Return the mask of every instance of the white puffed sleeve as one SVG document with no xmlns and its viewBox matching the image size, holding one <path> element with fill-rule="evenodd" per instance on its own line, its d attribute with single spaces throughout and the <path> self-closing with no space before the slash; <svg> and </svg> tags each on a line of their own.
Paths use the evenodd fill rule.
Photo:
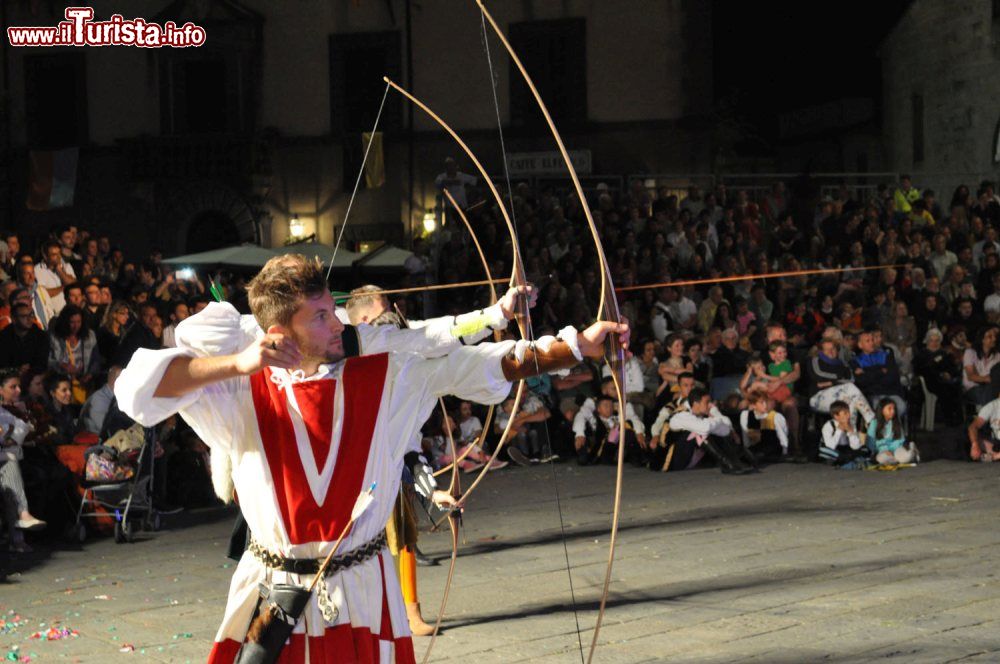
<svg viewBox="0 0 1000 664">
<path fill-rule="evenodd" d="M 202 311 L 179 324 L 176 331 L 177 348 L 158 350 L 139 349 L 117 380 L 114 391 L 120 410 L 144 426 L 152 426 L 176 413 L 180 413 L 202 439 L 213 448 L 229 449 L 234 436 L 234 428 L 241 425 L 241 417 L 233 417 L 237 410 L 236 393 L 246 382 L 247 378 L 235 378 L 212 384 L 177 397 L 158 397 L 154 395 L 170 363 L 178 357 L 204 357 L 234 354 L 249 345 L 252 338 L 243 319 L 233 306 L 226 303 L 212 303 Z"/>
<path fill-rule="evenodd" d="M 420 321 L 410 321 L 408 329 L 399 329 L 389 325 L 375 326 L 360 324 L 356 326 L 360 347 L 359 354 L 366 355 L 395 351 L 410 352 L 429 358 L 441 357 L 464 345 L 472 345 L 489 336 L 493 330 L 506 329 L 507 321 L 497 303 L 482 310 L 455 316 L 449 316 Z"/>
</svg>

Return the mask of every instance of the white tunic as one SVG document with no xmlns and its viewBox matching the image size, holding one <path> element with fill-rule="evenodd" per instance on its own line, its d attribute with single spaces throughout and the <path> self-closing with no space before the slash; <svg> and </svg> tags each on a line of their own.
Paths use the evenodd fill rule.
<svg viewBox="0 0 1000 664">
<path fill-rule="evenodd" d="M 138 350 L 114 387 L 122 410 L 147 427 L 178 411 L 214 452 L 230 456 L 236 493 L 254 539 L 270 551 L 291 558 L 322 558 L 330 550 L 360 491 L 377 481 L 376 500 L 347 536 L 338 551 L 346 552 L 365 544 L 382 532 L 398 491 L 404 455 L 416 431 L 430 415 L 439 396 L 450 394 L 479 403 L 500 403 L 512 387 L 503 377 L 500 359 L 514 348 L 514 342 L 453 348 L 447 357 L 428 360 L 410 352 L 381 353 L 322 366 L 316 375 L 303 379 L 278 368 L 217 383 L 176 398 L 153 397 L 169 363 L 178 356 L 230 355 L 245 347 L 260 329 L 228 305 L 214 304 L 177 326 L 177 349 Z M 290 661 L 352 661 L 413 662 L 407 617 L 388 549 L 373 559 L 327 578 L 328 592 L 339 612 L 334 625 L 325 624 L 314 596 L 285 651 Z M 232 662 L 240 646 L 256 603 L 258 583 L 265 578 L 265 568 L 247 551 L 234 572 L 226 611 L 209 662 Z M 426 331 L 360 327 L 361 347 L 390 341 L 397 347 L 428 345 Z M 272 582 L 308 585 L 312 577 L 272 571 Z"/>
</svg>

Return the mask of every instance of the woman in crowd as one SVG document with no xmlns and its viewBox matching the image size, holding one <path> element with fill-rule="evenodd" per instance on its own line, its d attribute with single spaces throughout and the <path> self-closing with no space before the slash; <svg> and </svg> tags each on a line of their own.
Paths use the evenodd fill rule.
<svg viewBox="0 0 1000 664">
<path fill-rule="evenodd" d="M 127 330 L 130 317 L 130 309 L 124 301 L 120 300 L 113 302 L 107 309 L 100 327 L 97 331 L 97 342 L 100 355 L 104 358 L 110 358 L 114 356 L 115 351 Z"/>
<path fill-rule="evenodd" d="M 923 378 L 928 390 L 936 396 L 948 425 L 960 424 L 960 369 L 952 356 L 943 346 L 944 335 L 938 328 L 930 328 L 924 338 L 924 345 L 915 355 L 913 365 L 915 374 Z"/>
<path fill-rule="evenodd" d="M 994 326 L 989 326 L 982 329 L 973 347 L 965 351 L 962 362 L 963 367 L 962 380 L 965 398 L 978 406 L 983 406 L 997 397 L 997 392 L 991 386 L 990 370 L 1000 362 L 1000 349 L 997 342 L 1000 335 L 1000 327 Z"/>
<path fill-rule="evenodd" d="M 101 358 L 94 333 L 85 327 L 82 309 L 73 305 L 66 305 L 53 324 L 50 336 L 49 370 L 66 374 L 71 378 L 76 403 L 82 404 L 93 389 L 95 380 L 101 369 Z"/>
<path fill-rule="evenodd" d="M 57 444 L 67 444 L 72 442 L 77 430 L 75 418 L 72 411 L 72 390 L 70 377 L 65 374 L 53 373 L 46 376 L 44 383 L 47 396 L 47 411 L 51 419 L 51 425 L 57 430 L 53 440 Z"/>
</svg>

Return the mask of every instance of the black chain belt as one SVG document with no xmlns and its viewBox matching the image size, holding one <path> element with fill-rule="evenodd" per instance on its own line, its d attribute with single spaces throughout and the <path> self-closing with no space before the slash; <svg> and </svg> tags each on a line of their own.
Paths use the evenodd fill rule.
<svg viewBox="0 0 1000 664">
<path fill-rule="evenodd" d="M 324 559 L 295 559 L 283 557 L 268 550 L 255 540 L 251 539 L 248 549 L 261 563 L 270 568 L 290 573 L 301 574 L 316 574 Z M 333 557 L 326 569 L 324 576 L 329 576 L 370 559 L 377 555 L 387 545 L 386 534 L 384 529 L 374 538 L 365 544 L 347 553 Z"/>
</svg>

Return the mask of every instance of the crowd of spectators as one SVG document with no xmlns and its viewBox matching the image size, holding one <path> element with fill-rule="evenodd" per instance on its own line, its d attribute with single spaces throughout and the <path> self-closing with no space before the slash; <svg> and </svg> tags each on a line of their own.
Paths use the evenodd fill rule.
<svg viewBox="0 0 1000 664">
<path fill-rule="evenodd" d="M 871 462 L 913 462 L 919 457 L 910 441 L 924 394 L 935 395 L 941 420 L 969 427 L 964 456 L 987 460 L 999 458 L 1000 433 L 1000 201 L 991 182 L 959 187 L 945 200 L 903 178 L 896 187 L 881 187 L 872 197 L 856 198 L 846 187 L 833 197 L 803 196 L 779 182 L 755 201 L 745 190 L 649 189 L 639 180 L 619 192 L 599 184 L 588 199 L 616 287 L 649 286 L 616 294 L 623 314 L 632 324 L 633 353 L 624 366 L 627 412 L 619 416 L 609 367 L 586 362 L 564 376 L 542 376 L 530 381 L 523 407 L 510 422 L 513 399 L 502 405 L 487 434 L 494 442 L 508 422 L 514 432 L 512 460 L 527 463 L 573 458 L 584 464 L 612 461 L 620 444 L 630 462 L 657 470 L 688 468 L 710 456 L 725 472 L 747 472 L 763 461 L 825 459 L 840 465 L 856 464 L 865 449 Z M 118 373 L 137 349 L 172 346 L 175 326 L 210 302 L 207 276 L 166 266 L 157 250 L 136 262 L 105 237 L 67 225 L 28 248 L 15 231 L 0 236 L 0 479 L 11 548 L 27 548 L 18 531 L 72 519 L 73 481 L 58 448 L 73 442 L 102 440 L 131 424 L 116 407 L 112 388 Z M 602 294 L 600 269 L 580 202 L 573 195 L 520 183 L 509 193 L 526 278 L 540 291 L 532 317 L 535 335 L 551 334 L 568 324 L 584 327 L 597 316 Z M 477 250 L 464 228 L 448 212 L 445 226 L 414 241 L 402 285 L 456 283 L 484 278 Z M 209 502 L 207 449 L 178 422 L 166 423 L 157 453 L 167 478 L 156 495 L 160 505 Z M 494 276 L 508 275 L 515 255 L 503 218 L 475 180 L 452 167 L 436 184 L 459 193 Z M 396 303 L 409 319 L 459 313 L 488 304 L 487 290 L 468 288 L 403 296 Z M 428 438 L 440 437 L 448 425 L 467 443 L 476 440 L 484 409 L 457 403 L 453 414 L 427 424 Z M 223 285 L 229 302 L 247 312 L 243 277 L 228 277 Z M 844 267 L 873 269 L 765 279 L 770 272 Z M 335 291 L 357 285 L 333 283 Z"/>
</svg>

